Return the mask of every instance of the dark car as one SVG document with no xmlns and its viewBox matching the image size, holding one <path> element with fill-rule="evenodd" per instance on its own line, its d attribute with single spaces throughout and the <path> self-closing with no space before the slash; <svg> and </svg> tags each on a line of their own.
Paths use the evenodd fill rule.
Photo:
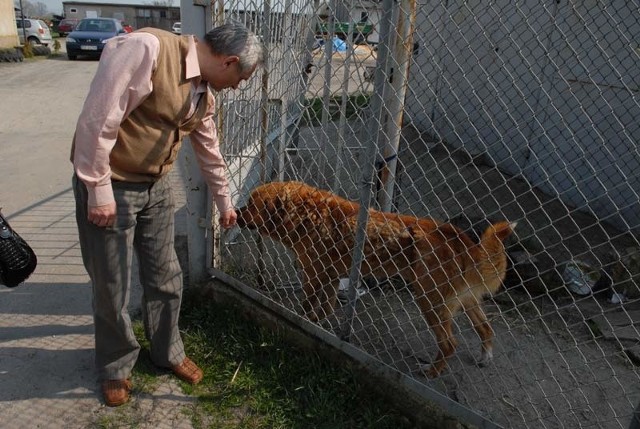
<svg viewBox="0 0 640 429">
<path fill-rule="evenodd" d="M 83 56 L 100 57 L 107 40 L 118 35 L 126 33 L 119 20 L 111 18 L 85 18 L 80 21 L 72 32 L 66 37 L 66 47 L 67 55 L 70 60 L 75 60 L 79 56 Z"/>
<path fill-rule="evenodd" d="M 57 29 L 57 31 L 60 37 L 63 37 L 72 32 L 80 20 L 78 19 L 64 19 L 59 22 Z"/>
</svg>

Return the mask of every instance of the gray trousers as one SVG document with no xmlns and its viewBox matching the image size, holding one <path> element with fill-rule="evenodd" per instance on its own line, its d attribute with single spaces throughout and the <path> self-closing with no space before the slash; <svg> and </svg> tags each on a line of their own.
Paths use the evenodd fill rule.
<svg viewBox="0 0 640 429">
<path fill-rule="evenodd" d="M 129 378 L 141 348 L 134 335 L 128 310 L 130 295 L 133 252 L 135 251 L 139 264 L 140 280 L 143 289 L 142 310 L 145 333 L 151 345 L 151 359 L 156 366 L 169 367 L 181 363 L 185 356 L 183 344 L 177 327 L 182 295 L 182 273 L 174 247 L 174 201 L 167 176 L 154 183 L 112 182 L 117 209 L 116 221 L 112 227 L 99 227 L 87 221 L 87 188 L 74 174 L 73 185 L 76 202 L 76 217 L 83 260 L 86 269 L 92 281 L 95 334 L 95 359 L 100 380 L 123 379 Z"/>
</svg>

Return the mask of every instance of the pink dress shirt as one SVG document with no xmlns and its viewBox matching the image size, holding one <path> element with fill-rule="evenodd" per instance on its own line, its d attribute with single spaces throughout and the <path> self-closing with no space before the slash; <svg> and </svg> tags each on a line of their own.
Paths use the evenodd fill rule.
<svg viewBox="0 0 640 429">
<path fill-rule="evenodd" d="M 109 155 L 115 144 L 120 123 L 153 91 L 151 76 L 156 67 L 160 44 L 156 37 L 148 33 L 132 33 L 111 39 L 105 46 L 100 63 L 77 123 L 74 159 L 74 169 L 77 175 L 87 186 L 89 206 L 98 206 L 114 202 L 109 161 Z M 228 184 L 225 173 L 226 165 L 221 153 L 212 107 L 206 113 L 200 126 L 190 134 L 190 140 L 203 176 L 208 185 L 218 210 L 222 213 L 233 208 L 230 198 Z M 206 83 L 201 81 L 195 41 L 191 35 L 189 50 L 185 60 L 186 78 L 193 80 L 191 115 L 195 110 L 197 100 L 203 92 L 211 91 Z"/>
</svg>

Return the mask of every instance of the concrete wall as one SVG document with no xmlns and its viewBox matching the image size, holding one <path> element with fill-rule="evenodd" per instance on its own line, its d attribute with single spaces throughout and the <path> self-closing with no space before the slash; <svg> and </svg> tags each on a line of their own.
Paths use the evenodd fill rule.
<svg viewBox="0 0 640 429">
<path fill-rule="evenodd" d="M 488 4 L 479 0 L 464 2 L 445 2 L 441 0 L 422 0 L 418 8 L 416 37 L 422 47 L 411 67 L 409 92 L 406 102 L 408 117 L 420 129 L 472 153 L 486 153 L 496 165 L 510 173 L 520 175 L 549 194 L 558 196 L 569 205 L 607 220 L 623 230 L 640 230 L 640 199 L 637 192 L 640 187 L 640 158 L 638 154 L 640 103 L 640 78 L 638 72 L 640 23 L 637 19 L 637 10 L 627 2 L 612 2 L 605 8 L 596 1 L 570 2 L 523 0 L 515 5 L 507 0 L 499 0 Z"/>
</svg>

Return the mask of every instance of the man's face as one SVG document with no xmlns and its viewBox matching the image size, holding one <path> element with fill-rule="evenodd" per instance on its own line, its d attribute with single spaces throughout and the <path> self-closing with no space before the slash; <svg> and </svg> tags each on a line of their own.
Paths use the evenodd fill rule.
<svg viewBox="0 0 640 429">
<path fill-rule="evenodd" d="M 249 79 L 255 70 L 255 65 L 251 70 L 247 70 L 243 72 L 240 71 L 239 60 L 238 56 L 224 56 L 208 55 L 205 60 L 206 64 L 201 64 L 201 70 L 202 78 L 207 81 L 212 89 L 219 91 L 228 88 L 236 89 L 241 82 Z"/>
</svg>

